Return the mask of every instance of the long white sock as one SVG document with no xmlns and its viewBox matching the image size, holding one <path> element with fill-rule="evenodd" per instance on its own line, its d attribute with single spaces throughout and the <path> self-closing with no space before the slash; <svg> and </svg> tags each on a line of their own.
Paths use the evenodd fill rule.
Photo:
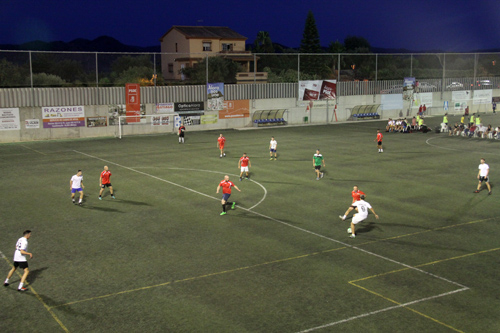
<svg viewBox="0 0 500 333">
<path fill-rule="evenodd" d="M 23 283 L 20 283 L 18 289 L 21 289 L 23 287 Z"/>
</svg>

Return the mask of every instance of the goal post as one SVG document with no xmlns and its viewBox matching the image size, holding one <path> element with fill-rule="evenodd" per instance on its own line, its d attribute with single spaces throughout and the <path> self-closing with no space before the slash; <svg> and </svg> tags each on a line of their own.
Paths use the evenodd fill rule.
<svg viewBox="0 0 500 333">
<path fill-rule="evenodd" d="M 177 130 L 181 121 L 181 117 L 175 113 L 170 113 L 166 114 L 141 115 L 137 116 L 118 116 L 118 137 L 120 140 L 123 136 L 130 135 L 148 135 L 155 134 L 176 133 Z"/>
</svg>

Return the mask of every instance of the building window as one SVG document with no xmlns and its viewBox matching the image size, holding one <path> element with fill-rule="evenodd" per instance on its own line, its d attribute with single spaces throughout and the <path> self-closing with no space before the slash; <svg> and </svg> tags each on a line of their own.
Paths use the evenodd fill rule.
<svg viewBox="0 0 500 333">
<path fill-rule="evenodd" d="M 169 73 L 173 73 L 173 63 L 169 63 L 168 66 L 168 71 Z"/>
<path fill-rule="evenodd" d="M 233 49 L 233 44 L 231 43 L 223 43 L 222 46 L 222 51 L 232 51 Z"/>
<path fill-rule="evenodd" d="M 212 48 L 211 47 L 212 43 L 210 42 L 203 42 L 203 51 L 212 51 Z"/>
<path fill-rule="evenodd" d="M 178 52 L 178 43 L 175 43 L 175 52 Z"/>
</svg>

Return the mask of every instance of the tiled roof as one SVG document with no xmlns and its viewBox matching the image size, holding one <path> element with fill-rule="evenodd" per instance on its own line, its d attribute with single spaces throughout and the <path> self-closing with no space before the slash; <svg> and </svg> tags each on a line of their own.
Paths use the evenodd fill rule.
<svg viewBox="0 0 500 333">
<path fill-rule="evenodd" d="M 188 38 L 211 38 L 234 39 L 247 39 L 246 37 L 236 32 L 228 27 L 199 26 L 172 26 L 172 27 L 162 38 L 172 30 L 175 29 L 177 30 Z"/>
</svg>

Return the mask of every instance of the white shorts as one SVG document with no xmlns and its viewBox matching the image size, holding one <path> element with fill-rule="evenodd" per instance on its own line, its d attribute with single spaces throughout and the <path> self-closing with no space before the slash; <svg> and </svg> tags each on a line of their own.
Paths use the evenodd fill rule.
<svg viewBox="0 0 500 333">
<path fill-rule="evenodd" d="M 354 224 L 358 224 L 360 222 L 364 221 L 367 217 L 368 216 L 364 216 L 359 214 L 354 214 L 352 219 L 352 223 Z"/>
<path fill-rule="evenodd" d="M 241 172 L 248 172 L 249 170 L 248 166 L 244 167 L 241 167 Z"/>
</svg>

